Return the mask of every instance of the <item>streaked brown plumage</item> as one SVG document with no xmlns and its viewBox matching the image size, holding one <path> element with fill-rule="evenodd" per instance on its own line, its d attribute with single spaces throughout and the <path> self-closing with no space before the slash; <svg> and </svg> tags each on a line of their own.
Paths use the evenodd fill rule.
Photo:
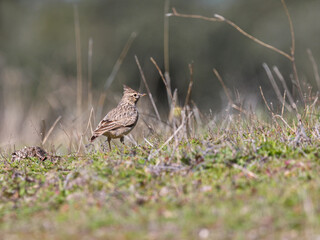
<svg viewBox="0 0 320 240">
<path fill-rule="evenodd" d="M 116 138 L 120 138 L 121 143 L 124 143 L 124 136 L 128 134 L 135 126 L 138 120 L 139 114 L 136 105 L 141 96 L 145 96 L 145 94 L 138 93 L 138 92 L 124 85 L 124 91 L 123 96 L 120 102 L 117 107 L 111 110 L 100 122 L 97 127 L 94 131 L 92 136 L 90 140 L 92 142 L 96 138 L 102 135 L 104 135 L 108 138 L 109 148 L 111 151 L 111 147 L 110 140 Z"/>
</svg>

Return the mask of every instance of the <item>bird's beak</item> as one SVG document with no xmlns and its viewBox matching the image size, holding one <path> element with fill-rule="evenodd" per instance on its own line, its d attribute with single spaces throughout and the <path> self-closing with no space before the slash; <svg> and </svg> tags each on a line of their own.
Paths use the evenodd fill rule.
<svg viewBox="0 0 320 240">
<path fill-rule="evenodd" d="M 139 93 L 140 97 L 146 96 L 146 94 L 144 92 L 143 94 Z"/>
</svg>

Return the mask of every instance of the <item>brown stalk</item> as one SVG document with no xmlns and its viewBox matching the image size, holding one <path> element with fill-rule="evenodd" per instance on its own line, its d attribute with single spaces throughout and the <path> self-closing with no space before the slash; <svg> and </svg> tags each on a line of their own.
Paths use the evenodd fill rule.
<svg viewBox="0 0 320 240">
<path fill-rule="evenodd" d="M 278 53 L 284 56 L 290 60 L 291 62 L 293 57 L 283 51 L 275 47 L 260 40 L 251 35 L 242 29 L 237 25 L 231 21 L 227 19 L 224 19 L 225 22 L 234 28 L 242 34 L 248 38 L 261 45 Z M 218 16 L 220 15 L 215 15 Z"/>
<path fill-rule="evenodd" d="M 288 19 L 291 37 L 291 45 L 290 54 L 287 53 L 273 46 L 262 41 L 251 35 L 238 26 L 238 25 L 222 16 L 217 14 L 215 14 L 213 18 L 201 16 L 202 15 L 182 14 L 177 12 L 175 8 L 172 8 L 172 13 L 167 14 L 167 16 L 171 16 L 182 17 L 187 18 L 200 19 L 208 21 L 224 22 L 226 23 L 248 38 L 264 47 L 265 47 L 280 54 L 290 60 L 292 64 L 293 73 L 296 84 L 300 97 L 304 103 L 306 105 L 303 95 L 295 61 L 295 37 L 292 20 L 285 2 L 285 0 L 281 0 L 282 5 L 284 9 L 286 15 Z"/>
<path fill-rule="evenodd" d="M 42 144 L 43 146 L 51 134 L 56 125 L 62 117 L 63 116 L 59 116 L 55 121 L 44 138 L 42 142 Z"/>
<path fill-rule="evenodd" d="M 78 118 L 81 114 L 82 110 L 82 71 L 81 52 L 81 48 L 80 31 L 79 16 L 78 9 L 77 5 L 74 5 L 74 14 L 75 34 L 76 51 L 77 69 L 77 112 Z M 79 125 L 80 127 L 80 123 L 79 121 Z"/>
<path fill-rule="evenodd" d="M 182 118 L 182 122 L 181 124 L 175 131 L 166 141 L 164 144 L 162 144 L 160 148 L 149 154 L 148 159 L 150 162 L 151 158 L 152 158 L 156 156 L 162 149 L 165 146 L 178 134 L 180 130 L 184 127 L 186 118 Z M 189 118 L 190 118 L 192 114 L 193 113 L 188 113 L 190 114 L 186 117 Z M 157 167 L 160 163 L 160 162 L 159 160 L 156 164 Z"/>
<path fill-rule="evenodd" d="M 313 68 L 314 75 L 318 89 L 319 91 L 320 89 L 320 77 L 318 67 L 312 53 L 310 49 L 307 49 L 307 52 L 311 63 Z"/>
<path fill-rule="evenodd" d="M 287 96 L 291 106 L 292 106 L 293 109 L 297 111 L 297 107 L 290 92 L 286 83 L 284 79 L 284 78 L 279 70 L 275 65 L 273 68 L 273 70 L 277 76 L 281 83 L 283 87 L 286 92 Z"/>
<path fill-rule="evenodd" d="M 237 106 L 232 99 L 229 93 L 229 91 L 225 84 L 224 83 L 220 75 L 216 69 L 213 69 L 213 72 L 216 76 L 221 84 L 228 99 L 230 106 L 235 109 L 245 114 L 248 114 L 247 111 L 244 110 L 241 106 Z"/>
<path fill-rule="evenodd" d="M 286 90 L 284 90 L 284 92 L 283 99 L 282 104 L 283 102 L 281 112 L 281 116 L 283 116 L 284 112 L 285 103 L 286 99 L 285 101 L 286 97 Z"/>
<path fill-rule="evenodd" d="M 284 120 L 283 116 L 277 115 L 272 116 L 275 118 L 278 118 L 282 120 L 282 121 L 287 127 L 288 128 L 294 133 L 296 131 L 290 127 L 288 123 Z"/>
<path fill-rule="evenodd" d="M 282 5 L 284 9 L 286 15 L 288 19 L 290 31 L 291 37 L 291 60 L 293 71 L 294 76 L 297 86 L 299 94 L 301 99 L 305 105 L 306 106 L 305 100 L 304 99 L 300 82 L 298 75 L 295 59 L 295 37 L 293 25 L 291 17 L 286 4 L 285 1 L 286 0 L 281 0 Z"/>
<path fill-rule="evenodd" d="M 293 59 L 294 61 L 295 49 L 295 36 L 293 26 L 292 20 L 287 7 L 285 1 L 286 0 L 281 0 L 281 2 L 283 6 L 285 12 L 288 19 L 290 31 L 291 37 L 291 56 Z"/>
<path fill-rule="evenodd" d="M 274 90 L 279 101 L 280 102 L 285 105 L 286 109 L 290 112 L 292 112 L 292 108 L 285 102 L 283 102 L 283 99 L 281 93 L 277 84 L 270 69 L 266 63 L 263 63 L 263 67 L 265 70 L 272 86 Z"/>
<path fill-rule="evenodd" d="M 92 90 L 92 64 L 93 46 L 93 40 L 94 39 L 90 38 L 88 44 L 88 107 L 92 107 L 92 95 L 93 97 Z"/>
<path fill-rule="evenodd" d="M 212 22 L 220 21 L 220 22 L 223 20 L 214 17 L 214 18 L 202 16 L 201 15 L 185 14 L 178 13 L 175 8 L 172 8 L 172 13 L 167 13 L 166 16 L 171 17 L 169 16 L 174 16 L 186 18 L 190 18 L 199 19 L 207 21 L 214 21 Z"/>
<path fill-rule="evenodd" d="M 189 104 L 190 96 L 191 96 L 191 92 L 193 84 L 193 64 L 189 64 L 188 66 L 189 68 L 190 76 L 190 80 L 187 93 L 184 106 L 185 107 Z"/>
<path fill-rule="evenodd" d="M 41 123 L 41 127 L 40 131 L 41 141 L 42 142 L 46 134 L 46 124 L 45 120 L 42 120 Z"/>
<path fill-rule="evenodd" d="M 171 104 L 173 96 L 171 90 L 170 90 L 171 88 L 169 87 L 167 82 L 162 72 L 154 59 L 151 57 L 150 59 L 151 61 L 155 66 L 158 71 L 161 78 L 162 79 L 167 91 L 167 93 L 169 97 L 169 102 L 170 100 L 169 104 Z"/>
<path fill-rule="evenodd" d="M 262 90 L 261 86 L 259 86 L 260 92 L 265 104 L 267 108 L 271 114 L 273 117 L 274 115 L 274 114 L 270 107 L 269 106 L 266 100 Z"/>
<path fill-rule="evenodd" d="M 264 102 L 267 108 L 271 114 L 273 122 L 274 120 L 277 125 L 281 130 L 283 133 L 283 131 L 279 124 L 276 120 L 276 118 L 280 118 L 286 125 L 291 131 L 292 129 L 283 118 L 283 117 L 279 115 L 275 115 L 273 111 L 271 109 L 266 100 L 263 92 L 261 86 L 259 86 L 260 92 Z"/>
<path fill-rule="evenodd" d="M 91 120 L 93 116 L 94 111 L 93 106 L 90 111 L 90 114 L 88 120 L 87 126 L 83 134 L 84 136 L 87 131 L 88 131 L 88 130 L 90 126 L 91 134 L 93 132 Z"/>
<path fill-rule="evenodd" d="M 165 16 L 164 17 L 164 66 L 165 72 L 169 73 L 169 18 Z M 164 14 L 165 14 L 169 11 L 170 1 L 171 0 L 165 0 L 164 9 Z"/>
<path fill-rule="evenodd" d="M 233 104 L 233 101 L 230 95 L 229 96 L 229 92 L 222 79 L 220 75 L 216 69 L 213 69 L 213 73 L 214 73 L 221 84 L 228 99 L 229 103 L 232 107 Z"/>
<path fill-rule="evenodd" d="M 140 63 L 137 56 L 135 54 L 135 60 L 137 64 L 138 68 L 140 72 L 141 77 L 145 85 L 146 89 L 148 93 L 149 98 L 151 102 L 157 117 L 160 122 L 161 120 L 161 118 L 155 103 L 150 90 L 147 82 L 145 78 L 145 76 L 140 64 Z"/>
<path fill-rule="evenodd" d="M 193 84 L 193 63 L 188 65 L 190 74 L 190 80 L 186 97 L 184 106 L 184 110 L 183 114 L 188 114 L 190 110 L 189 103 L 190 98 L 191 94 L 191 92 Z M 192 129 L 191 124 L 191 122 L 187 120 L 186 124 L 185 133 L 186 138 L 187 140 L 189 135 L 190 137 L 190 130 Z"/>
<path fill-rule="evenodd" d="M 166 80 L 170 93 L 172 93 L 171 85 L 171 81 L 169 71 L 169 30 L 169 18 L 165 16 L 164 17 L 164 76 Z M 170 4 L 170 0 L 165 0 L 164 8 L 164 12 L 165 14 L 168 12 Z M 170 97 L 168 96 L 169 105 L 173 105 L 172 104 Z"/>
<path fill-rule="evenodd" d="M 111 85 L 115 78 L 115 77 L 117 74 L 132 44 L 137 35 L 134 31 L 130 36 L 125 45 L 113 68 L 111 73 L 106 81 L 104 88 L 107 89 L 108 89 L 110 85 Z"/>
<path fill-rule="evenodd" d="M 115 78 L 125 58 L 133 42 L 133 41 L 137 35 L 135 32 L 133 32 L 128 39 L 114 66 L 104 86 L 105 89 L 108 89 L 110 85 L 111 85 Z M 101 114 L 105 99 L 106 99 L 106 92 L 103 92 L 100 96 L 99 101 L 99 105 L 98 103 L 99 109 L 97 110 L 97 114 L 100 119 Z"/>
<path fill-rule="evenodd" d="M 293 60 L 292 56 L 291 56 L 287 53 L 273 46 L 262 41 L 251 35 L 245 31 L 237 25 L 231 21 L 222 16 L 215 14 L 213 18 L 203 16 L 199 15 L 185 14 L 181 14 L 177 12 L 175 8 L 172 8 L 172 13 L 166 15 L 169 16 L 174 16 L 188 18 L 200 19 L 208 21 L 219 22 L 224 22 L 226 23 L 235 29 L 243 35 L 255 42 L 263 46 L 280 54 L 287 58 L 291 61 Z"/>
</svg>

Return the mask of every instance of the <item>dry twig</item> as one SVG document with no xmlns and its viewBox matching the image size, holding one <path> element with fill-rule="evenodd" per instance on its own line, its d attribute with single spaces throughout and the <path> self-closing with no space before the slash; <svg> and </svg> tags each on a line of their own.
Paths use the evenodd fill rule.
<svg viewBox="0 0 320 240">
<path fill-rule="evenodd" d="M 235 109 L 242 113 L 247 114 L 247 110 L 246 112 L 241 106 L 237 106 L 234 102 L 229 94 L 229 92 L 222 79 L 220 75 L 216 69 L 213 69 L 213 72 L 216 76 L 221 84 L 228 99 L 230 106 Z"/>
<path fill-rule="evenodd" d="M 190 76 L 190 80 L 187 93 L 184 106 L 185 107 L 189 104 L 190 96 L 191 96 L 191 92 L 193 84 L 193 64 L 189 64 L 188 66 L 189 68 Z"/>
<path fill-rule="evenodd" d="M 172 13 L 167 14 L 167 16 L 172 16 L 188 18 L 200 19 L 208 21 L 219 22 L 224 22 L 231 26 L 242 34 L 248 38 L 261 45 L 278 53 L 289 59 L 291 61 L 293 60 L 292 56 L 291 56 L 287 53 L 277 48 L 258 39 L 248 33 L 231 21 L 220 15 L 216 14 L 215 14 L 213 18 L 199 15 L 185 14 L 181 14 L 177 12 L 175 8 L 172 8 Z"/>
<path fill-rule="evenodd" d="M 47 140 L 52 132 L 56 125 L 62 117 L 63 116 L 59 116 L 55 121 L 44 138 L 42 142 L 42 145 L 44 145 Z"/>
<path fill-rule="evenodd" d="M 275 80 L 270 69 L 266 63 L 263 63 L 263 67 L 265 70 L 272 86 L 274 90 L 279 101 L 280 102 L 285 105 L 286 109 L 290 112 L 292 112 L 292 108 L 285 102 L 283 102 L 283 99 L 281 93 L 277 84 L 275 81 Z"/>
<path fill-rule="evenodd" d="M 279 70 L 275 65 L 273 68 L 273 70 L 277 76 L 286 92 L 286 94 L 290 103 L 291 107 L 296 111 L 297 111 L 297 107 L 290 92 L 288 87 L 284 79 L 284 78 Z"/>
<path fill-rule="evenodd" d="M 142 69 L 139 61 L 137 56 L 135 54 L 135 59 L 140 72 L 141 77 L 145 85 L 146 89 L 148 93 L 149 98 L 151 102 L 157 117 L 160 122 L 161 120 L 161 118 L 155 103 L 150 90 L 146 80 L 145 77 L 145 76 Z"/>
<path fill-rule="evenodd" d="M 307 51 L 310 61 L 312 65 L 315 79 L 318 89 L 319 92 L 320 90 L 320 79 L 318 67 L 312 53 L 310 49 L 307 49 Z"/>
<path fill-rule="evenodd" d="M 151 61 L 155 66 L 158 71 L 160 76 L 163 81 L 164 84 L 166 88 L 169 99 L 169 105 L 171 105 L 172 100 L 173 96 L 171 90 L 170 91 L 171 87 L 169 87 L 169 86 L 166 79 L 165 78 L 162 72 L 154 59 L 151 57 L 150 59 Z"/>
<path fill-rule="evenodd" d="M 115 77 L 117 74 L 132 44 L 137 35 L 134 31 L 130 36 L 125 45 L 121 53 L 114 66 L 113 67 L 112 71 L 107 80 L 104 87 L 106 89 L 108 89 L 110 85 L 111 85 L 115 78 Z"/>
<path fill-rule="evenodd" d="M 81 53 L 81 49 L 80 32 L 79 15 L 77 5 L 74 5 L 74 14 L 75 34 L 76 50 L 77 70 L 77 112 L 78 118 L 81 114 L 82 110 L 82 72 Z M 80 128 L 80 123 L 79 126 Z"/>
<path fill-rule="evenodd" d="M 175 130 L 175 131 L 167 140 L 161 147 L 154 152 L 149 155 L 148 159 L 150 162 L 150 159 L 156 156 L 163 148 L 164 147 L 175 137 L 184 126 L 185 124 L 185 118 L 183 118 L 182 121 L 181 125 Z M 192 111 L 191 113 L 190 112 L 187 118 L 191 118 L 189 117 L 192 115 Z M 157 165 L 161 162 L 157 162 L 157 164 L 155 165 Z"/>
</svg>

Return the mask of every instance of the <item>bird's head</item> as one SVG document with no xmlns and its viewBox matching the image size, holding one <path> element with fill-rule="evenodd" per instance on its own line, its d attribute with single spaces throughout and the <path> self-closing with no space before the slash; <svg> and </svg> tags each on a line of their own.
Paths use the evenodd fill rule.
<svg viewBox="0 0 320 240">
<path fill-rule="evenodd" d="M 132 103 L 136 104 L 140 98 L 141 97 L 146 95 L 147 94 L 142 94 L 136 91 L 125 85 L 123 85 L 124 88 L 123 99 L 131 103 Z"/>
</svg>

